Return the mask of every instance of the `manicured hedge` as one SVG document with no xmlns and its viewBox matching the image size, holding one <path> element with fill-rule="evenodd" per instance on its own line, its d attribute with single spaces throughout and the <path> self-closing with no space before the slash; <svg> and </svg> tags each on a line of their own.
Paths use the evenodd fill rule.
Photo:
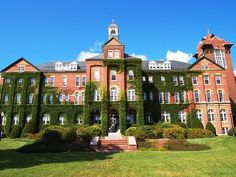
<svg viewBox="0 0 236 177">
<path fill-rule="evenodd" d="M 214 126 L 211 122 L 208 122 L 206 126 L 206 130 L 210 130 L 215 136 L 216 134 L 216 130 Z"/>
<path fill-rule="evenodd" d="M 36 125 L 34 120 L 31 120 L 27 123 L 26 124 L 22 131 L 21 136 L 22 137 L 26 137 L 28 133 L 29 134 L 34 134 L 36 131 L 35 125 Z"/>
<path fill-rule="evenodd" d="M 207 138 L 216 136 L 211 132 L 211 131 L 199 128 L 193 128 L 191 129 L 187 129 L 187 138 L 192 138 L 190 139 L 197 138 Z"/>
<path fill-rule="evenodd" d="M 176 139 L 182 139 L 186 138 L 186 133 L 185 129 L 179 126 L 176 125 L 170 128 L 165 128 L 163 131 L 163 138 Z"/>
</svg>

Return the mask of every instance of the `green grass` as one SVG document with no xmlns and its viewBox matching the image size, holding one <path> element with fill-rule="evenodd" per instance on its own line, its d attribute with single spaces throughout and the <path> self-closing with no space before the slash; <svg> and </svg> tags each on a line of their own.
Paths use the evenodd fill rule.
<svg viewBox="0 0 236 177">
<path fill-rule="evenodd" d="M 91 153 L 87 152 L 71 153 L 54 153 L 32 154 L 26 154 L 14 152 L 14 149 L 31 142 L 31 140 L 23 139 L 14 140 L 8 139 L 3 139 L 0 143 L 0 176 L 3 177 L 71 177 L 88 177 L 92 176 L 101 177 L 152 177 L 152 176 L 183 177 L 187 176 L 192 177 L 209 176 L 216 177 L 220 176 L 231 177 L 236 176 L 236 138 L 228 137 L 219 137 L 215 138 L 188 140 L 195 143 L 203 143 L 210 146 L 211 150 L 195 152 L 181 152 L 159 151 L 142 151 L 119 153 Z"/>
</svg>

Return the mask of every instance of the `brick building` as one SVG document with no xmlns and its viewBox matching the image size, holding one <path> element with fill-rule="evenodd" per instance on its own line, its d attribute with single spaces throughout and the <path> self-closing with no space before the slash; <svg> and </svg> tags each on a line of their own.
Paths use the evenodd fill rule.
<svg viewBox="0 0 236 177">
<path fill-rule="evenodd" d="M 187 123 L 188 119 L 188 115 L 194 111 L 195 116 L 202 121 L 205 127 L 208 121 L 212 122 L 216 129 L 218 135 L 226 134 L 228 129 L 233 127 L 233 116 L 235 116 L 236 90 L 236 86 L 232 63 L 230 55 L 230 48 L 232 44 L 212 34 L 207 34 L 198 45 L 196 57 L 196 61 L 192 64 L 176 61 L 167 61 L 144 60 L 131 56 L 125 53 L 125 45 L 120 42 L 119 37 L 119 27 L 113 22 L 108 28 L 108 40 L 102 47 L 103 54 L 81 61 L 64 62 L 60 61 L 47 63 L 35 66 L 22 57 L 1 71 L 0 83 L 1 95 L 0 109 L 3 116 L 2 123 L 6 134 L 10 133 L 12 125 L 19 125 L 23 128 L 26 123 L 31 120 L 34 121 L 36 129 L 52 124 L 101 124 L 104 135 L 110 131 L 111 118 L 115 117 L 117 121 L 117 131 L 124 133 L 125 129 L 133 124 L 143 125 L 144 124 L 152 124 L 161 120 L 166 122 L 177 123 Z"/>
</svg>

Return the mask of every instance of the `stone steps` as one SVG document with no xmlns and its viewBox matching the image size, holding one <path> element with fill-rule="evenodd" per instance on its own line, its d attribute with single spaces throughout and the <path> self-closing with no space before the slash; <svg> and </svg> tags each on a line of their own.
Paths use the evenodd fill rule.
<svg viewBox="0 0 236 177">
<path fill-rule="evenodd" d="M 122 137 L 122 139 L 109 139 L 106 137 L 96 137 L 96 143 L 93 142 L 91 145 L 91 148 L 96 151 L 99 152 L 112 152 L 129 151 L 133 151 L 137 150 L 137 147 L 136 142 L 134 137 L 134 139 L 129 137 Z M 132 141 L 134 140 L 135 142 Z"/>
</svg>

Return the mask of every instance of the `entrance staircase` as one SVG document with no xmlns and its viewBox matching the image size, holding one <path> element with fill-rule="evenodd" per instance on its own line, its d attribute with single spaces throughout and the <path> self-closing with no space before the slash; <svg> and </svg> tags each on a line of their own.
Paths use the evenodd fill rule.
<svg viewBox="0 0 236 177">
<path fill-rule="evenodd" d="M 112 152 L 129 151 L 133 151 L 137 150 L 137 146 L 135 138 L 131 136 L 125 137 L 127 136 L 122 136 L 121 134 L 111 133 L 113 134 L 109 134 L 108 137 L 94 137 L 90 144 L 91 149 L 97 152 Z"/>
</svg>

